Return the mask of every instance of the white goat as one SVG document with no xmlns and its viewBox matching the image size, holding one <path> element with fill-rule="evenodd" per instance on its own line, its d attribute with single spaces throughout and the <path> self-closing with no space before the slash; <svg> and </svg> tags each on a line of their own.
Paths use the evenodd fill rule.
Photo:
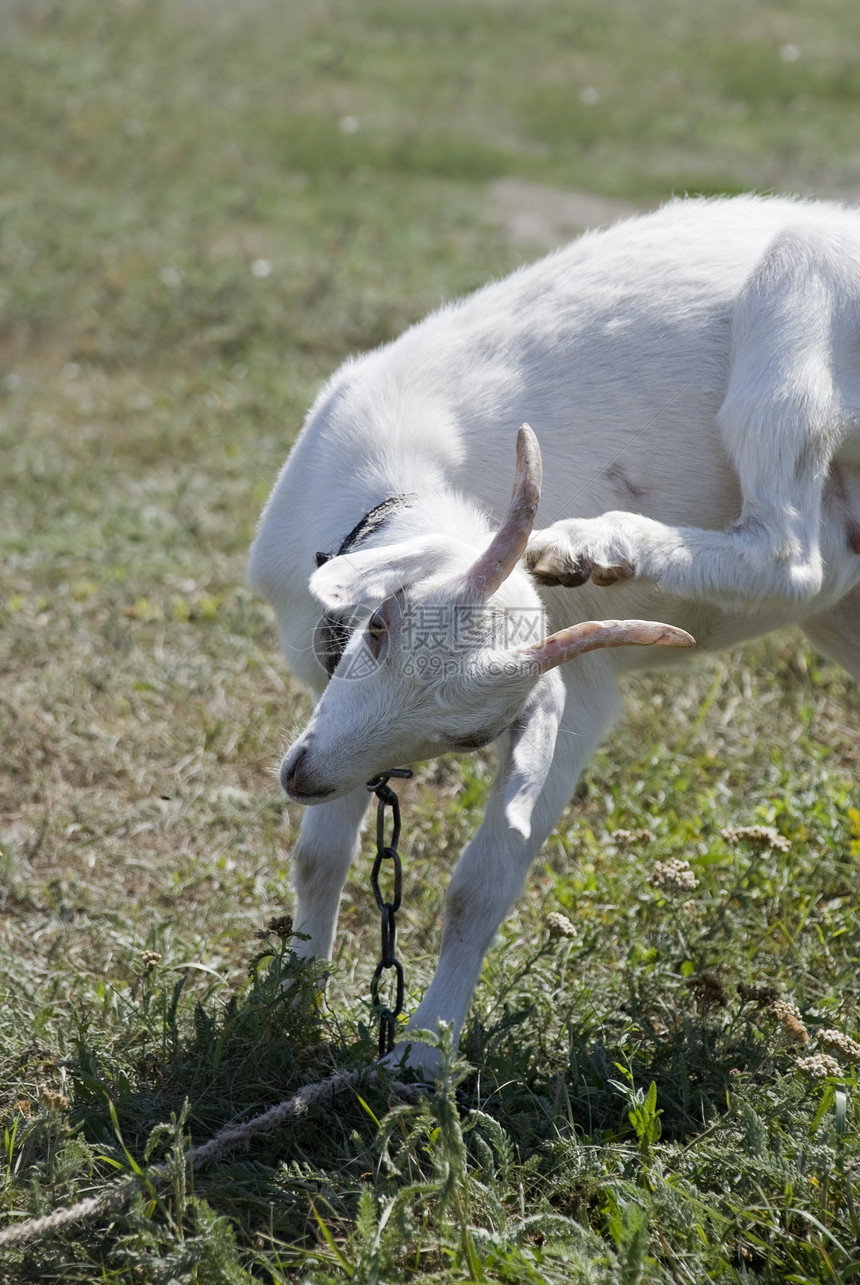
<svg viewBox="0 0 860 1285">
<path fill-rule="evenodd" d="M 860 213 L 833 204 L 744 197 L 716 201 L 686 200 L 582 238 L 544 260 L 433 314 L 389 345 L 346 363 L 322 391 L 268 500 L 252 550 L 249 579 L 273 604 L 289 666 L 321 697 L 309 724 L 283 760 L 280 779 L 289 797 L 308 804 L 295 850 L 296 928 L 307 935 L 306 954 L 330 957 L 340 896 L 369 799 L 364 782 L 389 766 L 498 741 L 500 766 L 480 829 L 462 854 L 449 886 L 439 966 L 409 1026 L 432 1029 L 444 1018 L 459 1032 L 488 946 L 523 885 L 529 865 L 567 803 L 584 763 L 617 712 L 619 673 L 690 654 L 676 647 L 612 649 L 620 642 L 686 644 L 721 649 L 781 626 L 799 622 L 816 647 L 860 677 Z M 526 418 L 536 428 L 546 465 L 543 491 L 535 435 L 521 429 L 514 499 L 504 515 L 514 429 Z M 607 611 L 641 621 L 581 624 Z M 432 1066 L 432 1054 L 418 1045 L 410 1061 Z M 543 616 L 559 634 L 543 639 Z"/>
</svg>

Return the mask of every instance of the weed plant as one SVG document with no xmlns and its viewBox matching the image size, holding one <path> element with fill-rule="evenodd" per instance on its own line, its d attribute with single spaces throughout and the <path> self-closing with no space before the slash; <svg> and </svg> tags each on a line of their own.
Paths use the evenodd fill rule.
<svg viewBox="0 0 860 1285">
<path fill-rule="evenodd" d="M 379 931 L 363 861 L 346 889 L 325 1011 L 318 1005 L 319 968 L 297 963 L 287 911 L 287 860 L 300 810 L 277 796 L 273 767 L 310 706 L 284 672 L 270 612 L 243 587 L 244 559 L 256 516 L 319 382 L 349 353 L 387 340 L 438 302 L 507 271 L 555 238 L 540 212 L 577 190 L 646 205 L 679 192 L 858 192 L 856 22 L 848 1 L 694 5 L 691 0 L 460 0 L 456 3 L 250 0 L 244 7 L 155 0 L 33 0 L 0 13 L 2 140 L 0 336 L 0 1084 L 3 1222 L 14 1224 L 138 1178 L 133 1197 L 103 1215 L 0 1253 L 0 1281 L 138 1284 L 449 1282 L 850 1282 L 860 1270 L 858 1070 L 858 689 L 790 635 L 630 687 L 627 722 L 597 755 L 488 960 L 457 1059 L 441 1031 L 444 1069 L 435 1092 L 405 1103 L 371 1073 L 375 1044 L 369 997 Z M 403 790 L 405 890 L 399 942 L 412 1010 L 432 974 L 447 872 L 480 818 L 493 760 L 481 754 L 425 764 Z M 359 1072 L 358 1085 L 218 1162 L 188 1169 L 190 1147 L 339 1070 Z M 514 197 L 531 213 L 527 243 L 507 216 Z"/>
</svg>

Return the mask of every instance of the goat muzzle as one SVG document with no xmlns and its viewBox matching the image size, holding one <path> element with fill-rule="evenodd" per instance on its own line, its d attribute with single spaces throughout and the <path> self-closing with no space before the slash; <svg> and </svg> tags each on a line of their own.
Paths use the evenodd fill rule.
<svg viewBox="0 0 860 1285">
<path fill-rule="evenodd" d="M 300 802 L 320 801 L 334 792 L 330 788 L 320 788 L 308 768 L 307 762 L 308 750 L 306 745 L 294 756 L 289 754 L 282 763 L 279 776 L 281 785 L 285 793 L 294 800 Z"/>
</svg>

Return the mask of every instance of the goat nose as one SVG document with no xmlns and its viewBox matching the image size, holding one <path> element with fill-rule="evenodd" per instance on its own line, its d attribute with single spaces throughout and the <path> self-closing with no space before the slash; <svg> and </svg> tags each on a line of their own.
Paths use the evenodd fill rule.
<svg viewBox="0 0 860 1285">
<path fill-rule="evenodd" d="M 305 746 L 292 758 L 288 755 L 281 766 L 280 777 L 281 785 L 285 792 L 294 799 L 308 802 L 317 801 L 334 792 L 330 787 L 321 786 L 307 762 L 309 748 Z"/>
<path fill-rule="evenodd" d="M 288 755 L 282 763 L 280 773 L 280 782 L 283 789 L 287 794 L 295 796 L 307 792 L 305 788 L 306 784 L 302 776 L 302 770 L 307 754 L 307 747 L 303 747 L 295 757 Z"/>
</svg>

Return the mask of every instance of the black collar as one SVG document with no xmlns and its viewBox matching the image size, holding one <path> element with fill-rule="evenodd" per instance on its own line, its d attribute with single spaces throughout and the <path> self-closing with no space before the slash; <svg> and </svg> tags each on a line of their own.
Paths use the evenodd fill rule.
<svg viewBox="0 0 860 1285">
<path fill-rule="evenodd" d="M 316 630 L 313 643 L 315 654 L 331 678 L 355 628 L 355 620 L 345 613 L 326 610 Z M 316 566 L 320 567 L 333 558 L 351 552 L 382 525 L 388 517 L 402 507 L 410 507 L 417 497 L 416 492 L 389 497 L 369 511 L 353 528 L 341 543 L 336 553 L 317 552 L 315 556 Z"/>
<path fill-rule="evenodd" d="M 316 566 L 320 567 L 333 558 L 352 551 L 380 527 L 391 514 L 404 507 L 410 507 L 417 497 L 417 493 L 407 493 L 388 497 L 364 515 L 346 536 L 335 553 L 316 552 L 315 556 Z"/>
</svg>

